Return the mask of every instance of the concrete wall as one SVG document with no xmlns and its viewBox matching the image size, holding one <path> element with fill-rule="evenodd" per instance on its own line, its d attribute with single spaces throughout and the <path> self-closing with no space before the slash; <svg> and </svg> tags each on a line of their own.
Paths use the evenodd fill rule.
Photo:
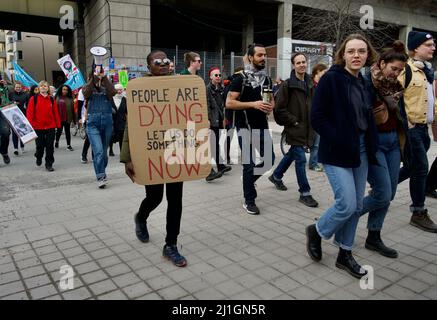
<svg viewBox="0 0 437 320">
<path fill-rule="evenodd" d="M 52 71 L 61 71 L 57 61 L 59 58 L 59 53 L 63 52 L 64 50 L 63 44 L 58 42 L 58 36 L 41 34 L 26 33 L 22 32 L 22 40 L 14 42 L 14 51 L 16 58 L 20 49 L 23 53 L 23 60 L 17 60 L 17 63 L 37 82 L 44 79 L 44 69 L 42 49 L 41 40 L 37 38 L 26 38 L 26 35 L 42 37 L 44 44 L 47 80 L 47 81 L 53 83 Z"/>
<path fill-rule="evenodd" d="M 110 5 L 112 40 L 112 52 L 116 65 L 132 65 L 145 64 L 145 57 L 150 51 L 151 46 L 150 25 L 150 0 L 122 0 L 120 1 L 108 1 Z M 108 4 L 103 0 L 92 0 L 85 8 L 84 18 L 85 32 L 85 47 L 87 72 L 90 70 L 92 62 L 92 56 L 88 50 L 93 46 L 103 46 L 109 48 L 110 44 Z M 109 53 L 105 58 L 105 64 L 108 65 Z"/>
</svg>

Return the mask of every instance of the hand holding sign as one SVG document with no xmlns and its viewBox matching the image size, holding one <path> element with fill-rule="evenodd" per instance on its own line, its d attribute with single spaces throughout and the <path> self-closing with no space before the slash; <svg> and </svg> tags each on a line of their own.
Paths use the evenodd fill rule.
<svg viewBox="0 0 437 320">
<path fill-rule="evenodd" d="M 194 76 L 166 76 L 162 77 L 147 77 L 134 79 L 128 83 L 127 90 L 129 144 L 133 168 L 126 167 L 126 174 L 138 184 L 147 185 L 200 179 L 207 176 L 211 169 L 209 154 L 207 103 L 205 85 L 201 78 Z"/>
</svg>

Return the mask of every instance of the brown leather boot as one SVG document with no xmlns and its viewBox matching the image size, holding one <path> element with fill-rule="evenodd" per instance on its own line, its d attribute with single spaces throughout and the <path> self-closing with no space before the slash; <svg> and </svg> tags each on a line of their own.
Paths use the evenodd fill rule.
<svg viewBox="0 0 437 320">
<path fill-rule="evenodd" d="M 428 214 L 428 210 L 424 209 L 426 210 L 412 212 L 414 213 L 413 214 L 410 221 L 410 224 L 427 232 L 436 233 L 437 233 L 437 226 L 431 219 Z"/>
</svg>

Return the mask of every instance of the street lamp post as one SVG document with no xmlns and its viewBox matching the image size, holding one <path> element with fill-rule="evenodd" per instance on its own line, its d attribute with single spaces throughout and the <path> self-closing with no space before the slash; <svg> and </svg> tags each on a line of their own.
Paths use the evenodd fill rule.
<svg viewBox="0 0 437 320">
<path fill-rule="evenodd" d="M 44 43 L 43 38 L 42 38 L 38 36 L 34 36 L 26 35 L 27 38 L 37 38 L 41 40 L 42 45 L 43 59 L 44 71 L 44 75 L 45 81 L 48 81 L 46 71 L 45 53 L 44 47 Z"/>
</svg>

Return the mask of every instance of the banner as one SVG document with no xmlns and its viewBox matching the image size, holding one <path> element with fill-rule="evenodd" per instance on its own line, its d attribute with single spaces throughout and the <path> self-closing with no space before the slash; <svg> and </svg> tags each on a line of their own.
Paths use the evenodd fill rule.
<svg viewBox="0 0 437 320">
<path fill-rule="evenodd" d="M 28 120 L 25 116 L 21 111 L 17 105 L 13 104 L 6 106 L 1 109 L 0 110 L 3 115 L 8 122 L 10 126 L 23 143 L 24 144 L 37 138 L 37 136 L 34 130 Z"/>
<path fill-rule="evenodd" d="M 23 84 L 22 85 L 29 88 L 33 85 L 38 85 L 38 83 L 31 77 L 14 61 L 13 60 L 14 76 L 14 80 L 19 82 Z"/>
<path fill-rule="evenodd" d="M 201 179 L 207 176 L 211 170 L 209 150 L 209 130 L 205 83 L 200 77 L 191 75 L 185 76 L 155 76 L 138 78 L 129 81 L 127 88 L 128 126 L 130 152 L 135 174 L 135 182 L 142 185 L 149 185 Z"/>
<path fill-rule="evenodd" d="M 64 83 L 64 85 L 68 85 L 71 89 L 73 91 L 85 85 L 86 83 L 81 73 L 79 72 L 75 75 L 74 75 Z"/>
<path fill-rule="evenodd" d="M 71 58 L 69 54 L 68 54 L 57 60 L 58 63 L 68 80 L 69 79 L 79 73 L 80 73 L 78 69 Z"/>
</svg>

